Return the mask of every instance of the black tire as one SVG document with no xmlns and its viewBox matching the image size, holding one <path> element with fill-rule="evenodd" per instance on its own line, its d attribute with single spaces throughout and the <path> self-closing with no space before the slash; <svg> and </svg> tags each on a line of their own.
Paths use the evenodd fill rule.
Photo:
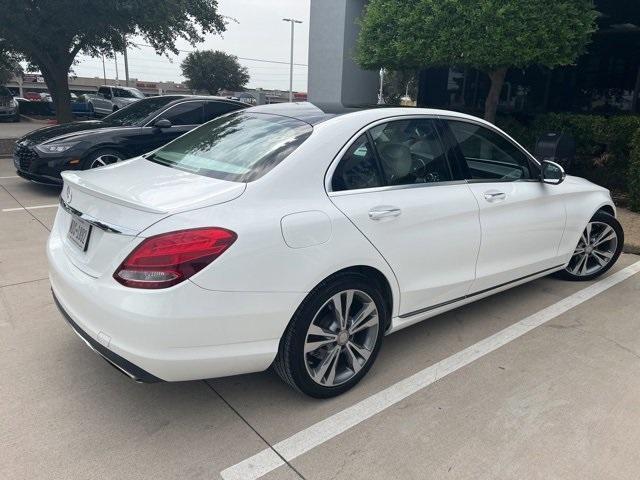
<svg viewBox="0 0 640 480">
<path fill-rule="evenodd" d="M 87 155 L 83 160 L 81 164 L 81 170 L 87 170 L 93 168 L 97 168 L 92 166 L 99 157 L 112 155 L 113 156 L 118 157 L 121 161 L 127 158 L 123 153 L 117 150 L 113 149 L 99 149 Z"/>
<path fill-rule="evenodd" d="M 296 390 L 315 398 L 327 398 L 339 395 L 352 388 L 363 378 L 374 363 L 381 346 L 389 313 L 381 291 L 377 284 L 361 274 L 354 272 L 345 272 L 331 277 L 320 284 L 306 297 L 293 316 L 280 342 L 279 351 L 273 366 L 278 375 L 289 385 Z M 339 385 L 329 387 L 316 383 L 308 372 L 305 361 L 304 347 L 308 329 L 316 314 L 328 300 L 338 293 L 350 289 L 359 290 L 367 294 L 374 302 L 378 312 L 379 321 L 376 340 L 369 357 L 356 374 L 345 382 Z"/>
<path fill-rule="evenodd" d="M 572 281 L 587 281 L 592 280 L 606 273 L 616 262 L 622 251 L 624 243 L 624 232 L 622 227 L 618 220 L 613 216 L 603 211 L 598 211 L 589 222 L 597 222 L 605 224 L 609 226 L 615 231 L 617 238 L 617 244 L 612 256 L 606 266 L 591 274 L 577 275 L 569 271 L 571 264 L 571 262 L 562 270 L 556 273 L 555 276 L 562 279 Z"/>
</svg>

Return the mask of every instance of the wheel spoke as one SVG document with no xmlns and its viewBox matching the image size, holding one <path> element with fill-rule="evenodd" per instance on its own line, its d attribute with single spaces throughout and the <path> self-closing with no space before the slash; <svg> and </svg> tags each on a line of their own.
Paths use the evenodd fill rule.
<svg viewBox="0 0 640 480">
<path fill-rule="evenodd" d="M 361 326 L 376 309 L 375 304 L 371 302 L 364 305 L 361 310 L 357 313 L 351 322 L 351 324 L 349 327 L 349 333 L 353 334 L 362 329 Z M 377 315 L 375 315 L 376 321 L 377 323 Z"/>
<path fill-rule="evenodd" d="M 581 275 L 585 275 L 587 273 L 587 269 L 588 265 L 589 255 L 585 254 L 584 256 L 584 260 L 580 272 Z"/>
<path fill-rule="evenodd" d="M 343 314 L 342 296 L 342 292 L 337 294 L 332 297 L 334 315 L 336 319 L 341 330 L 345 329 L 346 325 L 345 318 Z"/>
<path fill-rule="evenodd" d="M 355 374 L 361 370 L 362 366 L 356 357 L 354 353 L 354 348 L 352 343 L 348 342 L 345 346 L 345 351 L 347 354 L 351 368 Z"/>
<path fill-rule="evenodd" d="M 354 290 L 350 290 L 346 291 L 345 306 L 343 314 L 343 318 L 345 322 L 345 327 L 343 328 L 346 328 L 346 323 L 349 319 L 349 315 L 354 296 Z"/>
<path fill-rule="evenodd" d="M 339 351 L 340 351 L 340 347 L 336 346 L 331 350 L 327 353 L 327 355 L 320 364 L 317 369 L 313 372 L 313 376 L 315 380 L 319 383 L 324 383 L 323 380 L 327 371 L 331 366 Z"/>
<path fill-rule="evenodd" d="M 324 340 L 309 342 L 308 340 L 304 347 L 304 352 L 305 354 L 310 353 L 324 346 L 332 344 L 336 344 L 335 339 L 328 339 Z"/>
<path fill-rule="evenodd" d="M 611 230 L 606 236 L 604 235 L 600 236 L 594 243 L 594 247 L 596 247 L 606 242 L 613 240 L 618 237 L 613 229 L 612 228 Z"/>
<path fill-rule="evenodd" d="M 366 321 L 361 323 L 356 327 L 352 329 L 351 328 L 350 334 L 353 335 L 361 331 L 372 327 L 377 325 L 378 323 L 378 317 L 377 315 L 373 315 Z"/>
<path fill-rule="evenodd" d="M 588 223 L 585 230 L 585 236 L 586 240 L 585 244 L 588 245 L 591 241 L 591 237 L 592 223 Z"/>
<path fill-rule="evenodd" d="M 326 383 L 329 385 L 333 385 L 335 382 L 336 372 L 340 357 L 340 352 L 343 350 L 339 347 L 338 346 L 335 350 L 336 352 L 334 360 L 329 370 L 329 372 L 327 376 Z"/>
<path fill-rule="evenodd" d="M 571 274 L 579 275 L 583 263 L 586 263 L 587 256 L 586 254 L 582 254 L 582 255 L 577 261 L 571 270 Z"/>
<path fill-rule="evenodd" d="M 312 323 L 309 328 L 307 335 L 313 335 L 327 338 L 335 341 L 337 338 L 337 334 L 336 334 L 313 323 Z"/>
<path fill-rule="evenodd" d="M 366 348 L 362 347 L 358 345 L 354 342 L 350 340 L 347 344 L 348 348 L 351 349 L 355 350 L 356 353 L 363 358 L 364 363 L 367 361 L 371 354 L 371 351 Z"/>
<path fill-rule="evenodd" d="M 585 253 L 585 248 L 583 247 L 577 247 L 572 256 L 573 257 L 580 255 Z"/>
</svg>

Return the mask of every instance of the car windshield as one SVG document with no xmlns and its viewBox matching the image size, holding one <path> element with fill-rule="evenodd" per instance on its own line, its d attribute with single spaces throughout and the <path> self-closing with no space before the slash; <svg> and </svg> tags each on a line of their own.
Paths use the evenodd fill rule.
<svg viewBox="0 0 640 480">
<path fill-rule="evenodd" d="M 11 91 L 7 88 L 3 86 L 0 86 L 0 96 L 6 97 L 7 96 L 12 96 L 12 95 Z"/>
<path fill-rule="evenodd" d="M 219 179 L 242 182 L 249 182 L 261 177 L 283 160 L 308 138 L 313 129 L 309 124 L 289 117 L 244 111 L 230 114 L 214 120 L 186 134 L 146 158 L 160 164 L 194 173 Z"/>
<path fill-rule="evenodd" d="M 176 100 L 178 97 L 170 96 L 159 96 L 144 99 L 116 111 L 102 119 L 106 123 L 121 126 L 129 126 L 140 125 L 145 119 L 158 110 L 171 102 Z"/>
</svg>

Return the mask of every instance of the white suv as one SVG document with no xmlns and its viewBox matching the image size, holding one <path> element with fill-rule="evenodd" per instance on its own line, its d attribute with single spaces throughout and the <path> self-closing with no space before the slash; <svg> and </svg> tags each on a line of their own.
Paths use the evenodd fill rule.
<svg viewBox="0 0 640 480">
<path fill-rule="evenodd" d="M 115 86 L 101 86 L 98 90 L 97 95 L 91 97 L 91 102 L 95 112 L 99 114 L 107 115 L 112 113 L 120 108 L 124 107 L 141 99 L 145 98 L 144 94 L 135 88 Z"/>
</svg>

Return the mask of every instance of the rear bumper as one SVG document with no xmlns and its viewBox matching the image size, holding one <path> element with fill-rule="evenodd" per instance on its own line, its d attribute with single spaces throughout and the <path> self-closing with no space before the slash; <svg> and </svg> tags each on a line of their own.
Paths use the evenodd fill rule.
<svg viewBox="0 0 640 480">
<path fill-rule="evenodd" d="M 141 290 L 124 287 L 115 281 L 111 275 L 122 258 L 113 258 L 114 266 L 96 277 L 87 275 L 72 263 L 65 252 L 66 235 L 60 235 L 57 219 L 47 245 L 51 287 L 59 307 L 75 331 L 94 349 L 119 369 L 138 381 L 179 381 L 212 378 L 261 371 L 269 367 L 277 353 L 280 339 L 292 315 L 304 297 L 303 293 L 246 292 L 230 292 L 206 290 L 189 281 L 163 290 Z"/>
<path fill-rule="evenodd" d="M 146 383 L 154 383 L 162 380 L 149 373 L 106 348 L 81 329 L 71 318 L 61 305 L 56 296 L 52 290 L 52 295 L 55 303 L 62 315 L 79 337 L 83 339 L 88 346 L 99 355 L 104 358 L 107 362 L 126 375 L 137 382 Z"/>
</svg>

